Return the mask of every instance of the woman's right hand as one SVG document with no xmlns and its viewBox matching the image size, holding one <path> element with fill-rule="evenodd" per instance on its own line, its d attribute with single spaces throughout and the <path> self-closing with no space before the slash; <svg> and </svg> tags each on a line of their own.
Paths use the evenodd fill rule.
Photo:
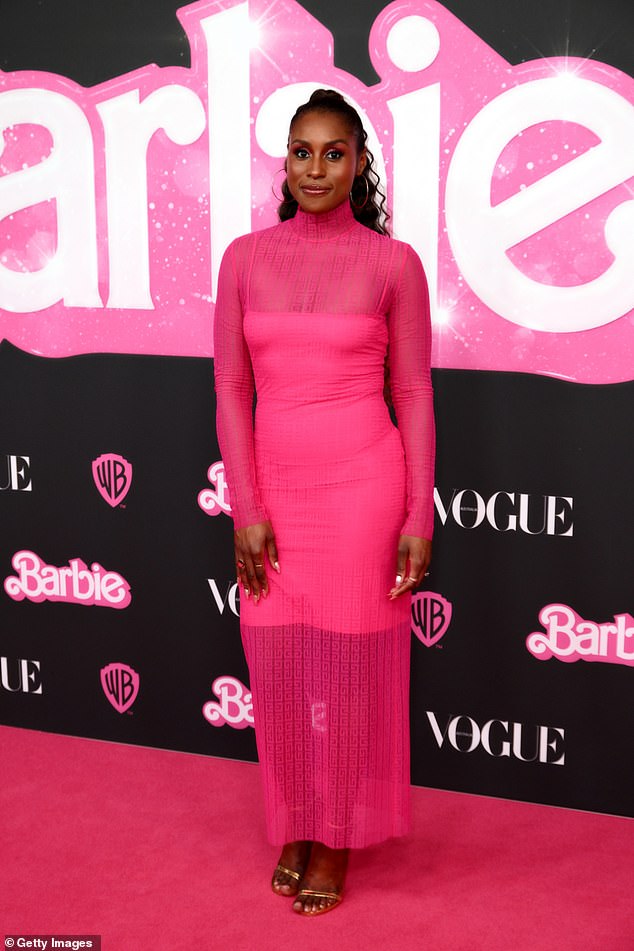
<svg viewBox="0 0 634 951">
<path fill-rule="evenodd" d="M 269 589 L 265 560 L 266 556 L 275 571 L 280 572 L 279 562 L 274 533 L 270 520 L 244 527 L 234 532 L 234 539 L 235 559 L 238 583 L 242 586 L 246 598 L 253 594 L 255 604 L 259 601 L 260 596 L 267 597 Z"/>
</svg>

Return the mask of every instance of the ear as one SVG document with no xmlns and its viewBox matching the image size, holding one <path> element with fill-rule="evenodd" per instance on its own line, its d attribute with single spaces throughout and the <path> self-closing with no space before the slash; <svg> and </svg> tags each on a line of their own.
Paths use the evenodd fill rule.
<svg viewBox="0 0 634 951">
<path fill-rule="evenodd" d="M 356 172 L 356 176 L 361 175 L 367 164 L 367 156 L 366 149 L 363 149 L 359 157 Z"/>
</svg>

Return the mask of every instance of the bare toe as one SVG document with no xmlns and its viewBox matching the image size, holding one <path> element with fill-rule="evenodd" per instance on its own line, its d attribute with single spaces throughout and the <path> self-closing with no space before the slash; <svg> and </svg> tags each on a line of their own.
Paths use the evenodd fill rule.
<svg viewBox="0 0 634 951">
<path fill-rule="evenodd" d="M 314 916 L 328 912 L 337 906 L 342 900 L 342 893 L 348 858 L 348 849 L 331 849 L 320 843 L 313 843 L 308 867 L 302 879 L 293 908 L 295 912 L 307 916 Z"/>
<path fill-rule="evenodd" d="M 326 897 L 306 894 L 300 889 L 298 897 L 293 904 L 293 910 L 306 916 L 318 915 L 330 910 L 342 901 L 341 896 L 333 892 Z"/>
<path fill-rule="evenodd" d="M 309 861 L 311 842 L 300 841 L 286 844 L 283 848 L 277 865 L 274 871 L 271 883 L 272 890 L 283 897 L 291 897 L 297 894 L 300 882 Z"/>
</svg>

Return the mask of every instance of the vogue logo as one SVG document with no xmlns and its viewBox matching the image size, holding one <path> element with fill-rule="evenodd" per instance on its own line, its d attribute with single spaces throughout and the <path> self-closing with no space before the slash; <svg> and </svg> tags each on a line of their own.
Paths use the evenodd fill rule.
<svg viewBox="0 0 634 951">
<path fill-rule="evenodd" d="M 219 701 L 208 701 L 203 705 L 202 712 L 207 722 L 216 727 L 228 725 L 236 729 L 242 729 L 254 725 L 252 695 L 248 688 L 239 680 L 233 677 L 225 675 L 215 679 L 212 685 L 212 691 Z"/>
<path fill-rule="evenodd" d="M 101 669 L 100 674 L 101 684 L 106 697 L 114 708 L 121 714 L 125 712 L 132 706 L 138 694 L 140 683 L 140 677 L 134 669 L 124 663 L 111 663 Z"/>
<path fill-rule="evenodd" d="M 614 622 L 599 623 L 585 620 L 566 604 L 549 604 L 540 611 L 539 620 L 547 632 L 532 632 L 526 639 L 527 650 L 538 660 L 547 660 L 553 657 L 568 663 L 580 660 L 634 666 L 634 620 L 629 613 L 615 615 Z"/>
<path fill-rule="evenodd" d="M 17 455 L 5 455 L 0 471 L 0 491 L 8 490 L 17 491 L 32 491 L 32 484 L 30 472 L 30 457 Z"/>
<path fill-rule="evenodd" d="M 219 613 L 223 615 L 227 607 L 237 617 L 239 617 L 239 585 L 235 582 L 228 584 L 226 590 L 224 597 L 221 594 L 215 579 L 207 579 L 212 594 Z"/>
<path fill-rule="evenodd" d="M 531 535 L 573 536 L 573 497 L 550 496 L 502 491 L 496 491 L 487 499 L 474 489 L 468 488 L 459 490 L 454 488 L 451 495 L 443 498 L 439 489 L 434 487 L 435 508 L 443 527 L 450 519 L 463 529 L 476 529 L 485 523 L 498 532 L 520 532 Z"/>
<path fill-rule="evenodd" d="M 563 728 L 536 725 L 528 727 L 521 723 L 495 719 L 488 720 L 481 726 L 471 717 L 464 715 L 450 715 L 442 727 L 435 712 L 427 711 L 427 717 L 437 744 L 441 750 L 447 742 L 456 752 L 471 753 L 479 748 L 492 757 L 511 757 L 520 761 L 552 765 L 564 765 L 565 755 L 563 748 L 565 736 Z"/>
<path fill-rule="evenodd" d="M 545 58 L 511 66 L 442 5 L 430 0 L 391 3 L 375 18 L 368 49 L 381 82 L 369 87 L 333 65 L 333 36 L 294 0 L 206 0 L 178 10 L 192 53 L 192 69 L 145 67 L 87 90 L 55 74 L 25 71 L 0 75 L 0 132 L 4 133 L 0 210 L 4 235 L 0 266 L 0 307 L 7 314 L 0 331 L 18 346 L 52 357 L 93 351 L 210 356 L 209 316 L 223 251 L 235 236 L 274 222 L 276 203 L 269 188 L 284 155 L 289 116 L 316 86 L 335 86 L 359 108 L 392 208 L 395 234 L 412 244 L 426 264 L 433 312 L 433 364 L 439 366 L 539 372 L 586 382 L 616 382 L 631 378 L 628 315 L 634 306 L 631 272 L 632 207 L 629 180 L 634 174 L 633 83 L 631 77 L 593 59 Z M 600 348 L 602 360 L 583 359 Z M 54 322 L 56 334 L 40 332 Z M 31 315 L 46 311 L 41 324 Z"/>
<path fill-rule="evenodd" d="M 427 648 L 435 644 L 444 636 L 450 623 L 452 615 L 452 604 L 441 595 L 430 591 L 416 593 L 412 597 L 411 610 L 412 630 L 415 635 Z"/>
<path fill-rule="evenodd" d="M 0 682 L 4 690 L 15 693 L 42 694 L 42 689 L 40 669 L 41 665 L 39 661 L 23 659 L 8 658 L 3 656 L 0 660 Z"/>
<path fill-rule="evenodd" d="M 225 469 L 223 461 L 219 461 L 211 465 L 206 476 L 214 488 L 201 490 L 198 496 L 198 503 L 202 510 L 211 516 L 216 516 L 222 512 L 230 516 L 231 510 L 228 488 L 225 477 Z"/>
<path fill-rule="evenodd" d="M 122 456 L 112 453 L 99 455 L 92 463 L 92 471 L 95 484 L 103 499 L 112 507 L 121 503 L 126 496 L 130 488 L 132 477 L 132 465 Z"/>
<path fill-rule="evenodd" d="M 23 550 L 13 555 L 12 564 L 18 575 L 5 578 L 4 588 L 9 597 L 16 601 L 27 599 L 34 602 L 57 601 L 122 609 L 128 606 L 131 600 L 130 586 L 121 574 L 113 571 L 106 571 L 97 563 L 92 563 L 90 571 L 81 559 L 70 559 L 68 567 L 57 567 L 44 563 L 34 552 Z"/>
</svg>

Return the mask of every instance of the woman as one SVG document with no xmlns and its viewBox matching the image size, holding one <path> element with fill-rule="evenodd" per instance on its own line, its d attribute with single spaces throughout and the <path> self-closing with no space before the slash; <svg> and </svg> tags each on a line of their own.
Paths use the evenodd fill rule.
<svg viewBox="0 0 634 951">
<path fill-rule="evenodd" d="M 242 587 L 241 630 L 249 670 L 270 842 L 283 846 L 271 885 L 278 894 L 295 897 L 294 910 L 307 916 L 327 912 L 340 903 L 349 851 L 409 830 L 409 697 L 410 593 L 423 578 L 431 556 L 434 429 L 429 365 L 430 333 L 427 287 L 420 262 L 410 246 L 388 238 L 381 222 L 383 200 L 359 115 L 337 92 L 318 89 L 291 119 L 279 225 L 234 240 L 221 265 L 215 320 L 215 358 L 219 441 L 232 500 L 238 580 Z M 384 369 L 388 352 L 391 395 L 399 429 L 392 424 L 383 395 Z M 254 385 L 258 403 L 253 423 Z"/>
</svg>

